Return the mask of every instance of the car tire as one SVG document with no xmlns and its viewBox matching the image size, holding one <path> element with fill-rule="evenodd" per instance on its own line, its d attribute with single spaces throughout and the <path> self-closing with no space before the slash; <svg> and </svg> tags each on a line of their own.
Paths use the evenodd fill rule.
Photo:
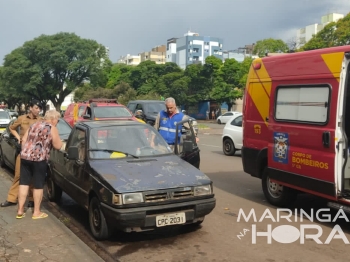
<svg viewBox="0 0 350 262">
<path fill-rule="evenodd" d="M 49 200 L 49 201 L 58 203 L 59 202 L 60 202 L 62 195 L 62 190 L 53 180 L 49 171 L 48 172 L 46 179 L 46 182 L 47 196 Z"/>
<path fill-rule="evenodd" d="M 2 167 L 2 168 L 6 166 L 3 155 L 2 149 L 0 146 L 0 167 Z"/>
<path fill-rule="evenodd" d="M 233 142 L 230 138 L 225 138 L 223 141 L 223 151 L 225 155 L 229 156 L 233 156 L 235 154 L 236 150 L 236 149 Z"/>
<path fill-rule="evenodd" d="M 107 222 L 103 213 L 101 209 L 100 202 L 97 197 L 93 197 L 90 201 L 89 206 L 89 221 L 90 229 L 94 238 L 97 240 L 103 240 L 108 239 L 110 235 L 110 231 L 108 227 Z"/>
<path fill-rule="evenodd" d="M 280 207 L 287 207 L 294 202 L 297 196 L 297 192 L 296 191 L 292 189 L 278 184 L 270 181 L 268 173 L 268 169 L 266 166 L 265 168 L 262 175 L 262 187 L 265 197 L 269 203 L 275 206 Z"/>
<path fill-rule="evenodd" d="M 218 118 L 217 122 L 220 126 L 221 123 L 221 120 L 219 119 Z"/>
</svg>

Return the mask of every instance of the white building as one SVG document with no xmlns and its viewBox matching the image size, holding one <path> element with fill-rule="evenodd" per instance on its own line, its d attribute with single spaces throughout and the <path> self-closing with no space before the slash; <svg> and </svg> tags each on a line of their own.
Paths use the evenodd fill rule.
<svg viewBox="0 0 350 262">
<path fill-rule="evenodd" d="M 166 62 L 171 62 L 176 63 L 176 42 L 177 38 L 170 38 L 172 39 L 168 39 L 167 42 L 166 58 Z"/>
<path fill-rule="evenodd" d="M 126 56 L 122 56 L 118 59 L 117 63 L 121 63 L 123 64 L 136 66 L 137 65 L 141 62 L 141 56 L 139 55 L 133 55 L 127 54 Z"/>
<path fill-rule="evenodd" d="M 331 13 L 321 17 L 321 24 L 315 24 L 309 25 L 303 28 L 298 29 L 297 32 L 297 40 L 300 48 L 302 46 L 312 38 L 312 36 L 316 34 L 324 28 L 324 26 L 331 22 L 337 22 L 338 20 L 343 18 L 345 16 L 342 14 L 335 13 Z"/>
<path fill-rule="evenodd" d="M 189 31 L 180 38 L 172 38 L 168 40 L 166 58 L 166 62 L 174 62 L 180 67 L 184 69 L 189 65 L 199 63 L 204 64 L 206 57 L 210 56 L 214 56 L 222 60 L 222 55 L 223 40 L 219 38 L 207 36 L 201 36 L 197 33 Z"/>
</svg>

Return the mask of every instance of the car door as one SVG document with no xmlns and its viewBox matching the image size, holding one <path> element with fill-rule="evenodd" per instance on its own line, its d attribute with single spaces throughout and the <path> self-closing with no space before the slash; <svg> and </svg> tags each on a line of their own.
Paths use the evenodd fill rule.
<svg viewBox="0 0 350 262">
<path fill-rule="evenodd" d="M 194 129 L 192 125 L 192 120 L 184 120 L 177 124 L 177 134 L 181 133 L 181 136 L 180 141 L 176 140 L 174 147 L 174 152 L 180 157 L 187 162 L 199 169 L 200 165 L 200 151 L 196 141 L 196 138 Z M 181 122 L 182 123 L 186 123 L 188 124 L 190 128 L 185 130 L 187 131 L 185 133 L 180 132 L 182 131 L 180 127 Z M 186 150 L 186 143 L 191 143 L 193 148 L 189 151 Z"/>
<path fill-rule="evenodd" d="M 73 133 L 71 138 L 68 142 L 66 148 L 67 152 L 69 147 L 74 146 L 78 147 L 79 153 L 79 159 L 75 160 L 69 160 L 66 156 L 65 161 L 65 176 L 68 183 L 67 187 L 68 189 L 67 193 L 78 203 L 82 205 L 86 202 L 86 198 L 88 194 L 86 190 L 86 186 L 85 186 L 88 181 L 84 179 L 86 163 L 86 156 L 87 134 L 87 130 L 77 126 Z"/>
<path fill-rule="evenodd" d="M 16 158 L 18 151 L 17 152 L 18 146 L 18 142 L 16 138 L 10 133 L 9 126 L 16 120 L 12 120 L 6 128 L 2 136 L 1 147 L 2 153 L 5 161 L 8 166 L 12 169 L 16 168 L 15 167 Z"/>
<path fill-rule="evenodd" d="M 270 106 L 268 122 L 269 135 L 268 148 L 268 155 L 269 177 L 285 184 L 296 186 L 331 197 L 335 197 L 335 183 L 334 179 L 335 161 L 335 133 L 336 121 L 335 117 L 337 108 L 337 93 L 329 83 L 333 80 L 335 85 L 339 85 L 338 81 L 331 79 L 332 80 L 325 79 L 323 83 L 319 83 L 320 79 L 316 78 L 317 84 L 300 84 L 280 85 L 271 90 L 270 99 Z"/>
</svg>

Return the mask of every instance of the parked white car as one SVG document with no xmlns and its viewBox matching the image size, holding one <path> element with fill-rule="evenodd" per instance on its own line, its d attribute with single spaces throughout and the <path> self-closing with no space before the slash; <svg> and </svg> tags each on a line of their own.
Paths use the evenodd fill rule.
<svg viewBox="0 0 350 262">
<path fill-rule="evenodd" d="M 242 119 L 242 113 L 238 113 L 240 114 L 236 114 L 228 120 L 223 130 L 222 140 L 223 144 L 223 151 L 225 155 L 229 155 L 230 156 L 235 155 L 236 151 L 241 150 L 243 144 Z"/>
<path fill-rule="evenodd" d="M 217 118 L 217 123 L 219 124 L 223 124 L 227 123 L 229 119 L 230 119 L 234 116 L 239 115 L 237 114 L 241 114 L 241 112 L 232 111 L 228 111 L 230 112 L 227 112 L 223 114 Z"/>
</svg>

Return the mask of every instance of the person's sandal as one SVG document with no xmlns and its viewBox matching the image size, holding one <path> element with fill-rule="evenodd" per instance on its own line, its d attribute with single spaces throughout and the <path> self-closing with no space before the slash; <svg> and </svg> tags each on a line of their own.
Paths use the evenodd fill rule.
<svg viewBox="0 0 350 262">
<path fill-rule="evenodd" d="M 25 213 L 21 214 L 17 214 L 16 219 L 21 219 L 25 217 Z"/>
<path fill-rule="evenodd" d="M 38 219 L 47 218 L 48 216 L 49 215 L 43 212 L 38 216 L 32 216 L 32 219 Z"/>
</svg>

